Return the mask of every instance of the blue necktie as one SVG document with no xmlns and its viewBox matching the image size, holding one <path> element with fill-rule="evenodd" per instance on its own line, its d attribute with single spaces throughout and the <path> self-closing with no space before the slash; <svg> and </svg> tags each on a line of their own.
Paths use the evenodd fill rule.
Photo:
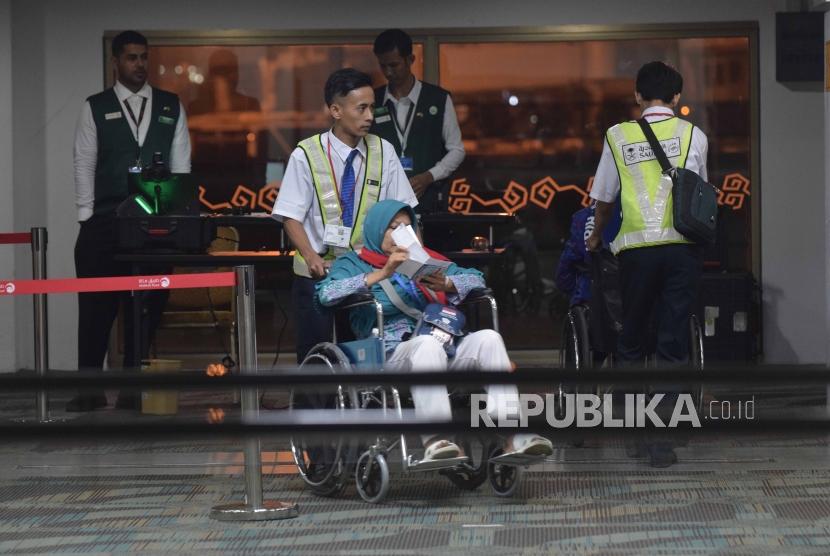
<svg viewBox="0 0 830 556">
<path fill-rule="evenodd" d="M 353 166 L 354 158 L 359 154 L 359 150 L 352 150 L 349 154 L 346 160 L 341 182 L 341 189 L 340 194 L 341 200 L 343 225 L 351 228 L 353 219 L 354 192 L 355 184 L 355 176 Z"/>
</svg>

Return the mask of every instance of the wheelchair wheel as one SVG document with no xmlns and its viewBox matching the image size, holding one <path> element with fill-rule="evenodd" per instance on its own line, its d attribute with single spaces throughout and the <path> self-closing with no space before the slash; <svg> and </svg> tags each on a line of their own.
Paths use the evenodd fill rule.
<svg viewBox="0 0 830 556">
<path fill-rule="evenodd" d="M 691 315 L 689 324 L 690 342 L 690 363 L 694 369 L 703 370 L 704 368 L 704 351 L 702 330 L 700 324 L 696 315 Z"/>
<path fill-rule="evenodd" d="M 582 305 L 575 305 L 569 309 L 563 325 L 562 340 L 562 348 L 560 352 L 560 364 L 563 369 L 570 370 L 585 371 L 591 367 L 591 354 L 588 321 L 588 309 Z M 559 384 L 556 389 L 554 401 L 554 410 L 558 419 L 563 419 L 566 413 L 567 393 L 576 393 L 580 392 L 580 387 L 568 388 L 564 384 Z M 583 442 L 577 440 L 574 444 L 578 448 Z"/>
<path fill-rule="evenodd" d="M 704 363 L 705 365 L 704 355 L 703 336 L 701 327 L 696 315 L 691 315 L 689 323 L 690 343 L 689 342 L 690 354 L 690 363 L 693 369 L 704 370 Z M 700 384 L 696 391 L 696 405 L 699 414 L 702 414 L 704 389 L 703 384 Z"/>
<path fill-rule="evenodd" d="M 518 485 L 523 472 L 522 468 L 515 466 L 501 464 L 488 461 L 487 466 L 487 476 L 493 490 L 496 495 L 502 497 L 509 497 L 513 495 Z M 490 455 L 491 459 L 500 455 L 504 452 L 502 448 L 495 448 Z"/>
<path fill-rule="evenodd" d="M 291 435 L 290 442 L 292 455 L 301 477 L 314 493 L 321 496 L 333 496 L 339 494 L 345 487 L 356 453 L 356 447 L 353 442 L 338 435 L 334 438 L 306 437 Z M 338 385 L 334 393 L 329 394 L 291 389 L 289 400 L 289 409 L 327 409 L 346 410 L 359 408 L 357 394 L 355 388 Z M 347 357 L 336 345 L 329 343 L 315 345 L 299 367 L 304 368 L 328 369 L 334 374 L 350 371 L 351 367 Z"/>
<path fill-rule="evenodd" d="M 370 503 L 378 503 L 382 501 L 388 493 L 390 486 L 390 478 L 388 465 L 383 454 L 377 452 L 373 455 L 371 451 L 366 451 L 359 457 L 355 470 L 355 477 L 357 490 L 363 500 Z"/>
<path fill-rule="evenodd" d="M 466 438 L 460 441 L 459 445 L 470 459 L 470 461 L 455 468 L 443 470 L 439 472 L 444 475 L 458 488 L 471 491 L 476 489 L 487 480 L 488 472 L 487 461 L 495 446 L 482 436 L 477 439 L 480 445 L 474 450 L 474 445 L 473 439 Z"/>
<path fill-rule="evenodd" d="M 589 368 L 591 355 L 588 324 L 588 309 L 580 304 L 569 309 L 564 322 L 562 336 L 562 348 L 560 352 L 560 363 L 563 369 L 581 370 Z"/>
</svg>

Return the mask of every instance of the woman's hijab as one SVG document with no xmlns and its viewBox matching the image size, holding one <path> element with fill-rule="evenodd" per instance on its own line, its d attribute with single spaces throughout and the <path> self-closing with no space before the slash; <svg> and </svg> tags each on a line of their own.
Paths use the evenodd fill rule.
<svg viewBox="0 0 830 556">
<path fill-rule="evenodd" d="M 364 241 L 364 247 L 376 253 L 384 254 L 381 247 L 385 233 L 388 228 L 389 224 L 400 211 L 405 210 L 408 214 L 413 225 L 417 222 L 414 210 L 408 205 L 399 201 L 393 200 L 384 200 L 375 204 L 369 211 L 365 218 L 363 227 Z"/>
</svg>

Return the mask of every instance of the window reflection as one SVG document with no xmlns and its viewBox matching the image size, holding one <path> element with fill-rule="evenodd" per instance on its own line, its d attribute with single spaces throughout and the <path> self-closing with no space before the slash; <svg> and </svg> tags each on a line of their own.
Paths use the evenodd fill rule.
<svg viewBox="0 0 830 556">
<path fill-rule="evenodd" d="M 561 346 L 558 325 L 567 309 L 567 300 L 556 292 L 551 280 L 569 232 L 572 213 L 589 203 L 588 193 L 602 152 L 605 129 L 619 122 L 641 116 L 634 100 L 634 79 L 641 64 L 659 58 L 676 66 L 685 78 L 681 103 L 689 120 L 703 129 L 709 137 L 709 180 L 723 189 L 720 240 L 706 252 L 706 264 L 720 269 L 751 271 L 750 152 L 750 49 L 747 37 L 712 38 L 604 40 L 541 42 L 440 43 L 440 86 L 452 91 L 468 156 L 454 177 L 449 206 L 459 213 L 501 211 L 517 213 L 520 225 L 504 242 L 513 246 L 516 257 L 507 261 L 508 299 L 502 330 L 511 349 Z"/>
<path fill-rule="evenodd" d="M 150 65 L 151 82 L 158 87 L 178 93 L 186 109 L 191 136 L 193 173 L 201 186 L 202 203 L 204 210 L 220 210 L 238 206 L 257 211 L 270 211 L 287 158 L 299 141 L 328 127 L 329 119 L 323 98 L 323 86 L 328 75 L 337 68 L 351 66 L 371 74 L 377 86 L 384 82 L 370 45 L 335 45 L 152 46 Z M 420 79 L 422 75 L 422 44 L 414 45 L 416 60 L 413 70 Z"/>
<path fill-rule="evenodd" d="M 518 213 L 533 233 L 540 250 L 556 250 L 566 238 L 571 214 L 584 203 L 602 151 L 605 130 L 615 123 L 640 116 L 634 100 L 634 77 L 641 64 L 659 58 L 675 65 L 685 78 L 681 104 L 689 120 L 703 129 L 709 137 L 709 178 L 714 184 L 732 191 L 722 197 L 724 241 L 707 256 L 711 264 L 735 270 L 751 270 L 749 190 L 750 160 L 750 68 L 749 42 L 747 37 L 714 37 L 710 38 L 537 42 L 446 43 L 439 45 L 441 85 L 453 93 L 468 156 L 455 176 L 458 185 L 450 203 L 459 212 L 505 210 Z"/>
<path fill-rule="evenodd" d="M 515 42 L 438 42 L 439 85 L 451 91 L 468 156 L 453 178 L 450 206 L 457 212 L 512 212 L 518 215 L 519 229 L 496 243 L 519 245 L 521 256 L 505 264 L 508 299 L 501 299 L 503 332 L 511 349 L 559 346 L 558 324 L 566 307 L 559 303 L 551 282 L 563 243 L 568 236 L 571 214 L 588 203 L 588 192 L 602 151 L 604 130 L 615 123 L 640 116 L 634 100 L 634 77 L 641 64 L 658 58 L 674 64 L 684 76 L 683 116 L 705 131 L 709 139 L 709 180 L 721 188 L 721 233 L 717 244 L 705 254 L 709 265 L 725 270 L 752 271 L 750 153 L 751 135 L 750 46 L 748 37 L 707 37 L 701 38 Z M 278 190 L 285 162 L 298 141 L 329 126 L 322 88 L 327 76 L 337 68 L 351 66 L 371 74 L 377 86 L 385 83 L 369 44 L 319 45 L 212 45 L 168 46 L 153 44 L 151 51 L 151 83 L 178 94 L 188 112 L 193 151 L 193 172 L 201 185 L 202 205 L 207 211 L 243 206 L 255 211 L 270 211 Z M 416 44 L 414 73 L 422 79 L 424 45 Z"/>
</svg>

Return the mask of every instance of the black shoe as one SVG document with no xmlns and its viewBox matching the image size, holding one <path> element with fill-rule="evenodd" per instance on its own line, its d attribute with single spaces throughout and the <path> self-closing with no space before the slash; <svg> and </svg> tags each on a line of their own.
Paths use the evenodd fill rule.
<svg viewBox="0 0 830 556">
<path fill-rule="evenodd" d="M 666 468 L 678 462 L 677 456 L 673 448 L 670 444 L 663 442 L 657 442 L 648 445 L 649 462 L 650 466 L 657 468 Z"/>
<path fill-rule="evenodd" d="M 106 407 L 108 403 L 105 395 L 101 394 L 97 394 L 93 395 L 79 395 L 67 402 L 65 409 L 68 412 L 87 412 Z"/>
<path fill-rule="evenodd" d="M 115 409 L 126 410 L 141 410 L 141 401 L 139 396 L 134 394 L 130 394 L 120 393 L 117 398 L 115 405 Z"/>
</svg>

